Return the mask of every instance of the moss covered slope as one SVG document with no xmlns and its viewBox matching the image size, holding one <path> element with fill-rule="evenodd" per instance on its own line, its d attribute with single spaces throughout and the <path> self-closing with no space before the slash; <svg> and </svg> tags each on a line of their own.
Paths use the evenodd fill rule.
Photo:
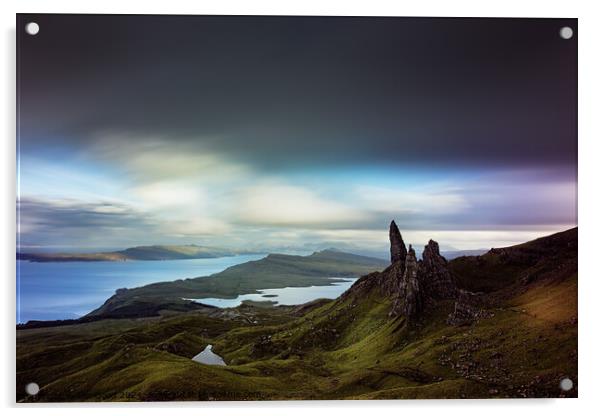
<svg viewBox="0 0 602 416">
<path fill-rule="evenodd" d="M 390 317 L 393 299 L 384 295 L 379 285 L 364 285 L 362 290 L 351 290 L 337 300 L 316 302 L 302 307 L 256 307 L 249 305 L 229 310 L 198 311 L 150 319 L 128 320 L 108 320 L 73 326 L 17 331 L 17 395 L 19 400 L 66 401 L 107 400 L 173 400 L 340 399 L 533 397 L 575 396 L 578 389 L 563 393 L 558 386 L 562 378 L 569 377 L 577 384 L 577 273 L 575 232 L 542 244 L 557 255 L 533 255 L 534 245 L 487 253 L 483 259 L 463 258 L 449 263 L 459 279 L 474 286 L 489 285 L 475 320 L 464 326 L 449 325 L 447 319 L 454 309 L 454 301 L 444 300 L 432 305 L 410 326 L 403 316 Z M 227 363 L 228 367 L 208 366 L 189 359 L 210 343 Z M 484 271 L 500 268 L 505 284 L 497 288 L 491 287 L 492 274 L 462 273 L 470 262 L 482 262 Z M 43 387 L 36 398 L 25 398 L 22 387 L 31 380 Z M 362 278 L 384 281 L 385 271 Z M 487 282 L 470 282 L 482 278 Z"/>
</svg>

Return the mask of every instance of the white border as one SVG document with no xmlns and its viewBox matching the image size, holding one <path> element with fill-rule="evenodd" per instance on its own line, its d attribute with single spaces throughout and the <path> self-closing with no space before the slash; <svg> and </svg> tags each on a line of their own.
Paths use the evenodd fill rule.
<svg viewBox="0 0 602 416">
<path fill-rule="evenodd" d="M 227 413 L 253 415 L 277 414 L 302 415 L 337 411 L 349 415 L 364 415 L 372 409 L 384 414 L 399 414 L 403 412 L 417 412 L 421 414 L 504 415 L 511 413 L 542 412 L 546 415 L 586 414 L 601 407 L 597 400 L 601 373 L 602 342 L 599 305 L 602 295 L 600 264 L 602 246 L 601 207 L 602 174 L 600 167 L 602 132 L 600 127 L 602 90 L 602 55 L 599 51 L 602 44 L 602 16 L 598 2 L 505 0 L 492 1 L 452 0 L 401 2 L 403 1 L 301 0 L 293 2 L 260 0 L 185 1 L 175 0 L 154 1 L 96 0 L 24 0 L 11 2 L 6 0 L 0 3 L 2 10 L 1 19 L 4 26 L 2 46 L 2 77 L 1 124 L 5 134 L 2 144 L 2 202 L 3 235 L 0 253 L 4 272 L 0 277 L 4 286 L 2 302 L 2 374 L 0 378 L 1 405 L 11 413 L 16 410 L 14 405 L 15 373 L 14 350 L 15 285 L 14 281 L 15 221 L 15 13 L 115 13 L 138 14 L 269 14 L 397 16 L 579 17 L 579 223 L 580 227 L 579 342 L 579 400 L 465 400 L 344 402 L 282 402 L 139 404 L 96 404 L 91 407 L 80 404 L 19 407 L 25 413 L 42 412 L 46 415 L 80 414 L 85 406 L 87 414 L 102 414 L 127 409 L 127 414 L 163 415 L 167 412 L 179 411 L 198 414 L 199 408 L 214 414 Z"/>
</svg>

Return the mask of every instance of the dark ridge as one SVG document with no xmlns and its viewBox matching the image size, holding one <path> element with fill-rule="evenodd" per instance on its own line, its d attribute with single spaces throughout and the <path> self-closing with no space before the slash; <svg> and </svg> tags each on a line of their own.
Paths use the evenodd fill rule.
<svg viewBox="0 0 602 416">
<path fill-rule="evenodd" d="M 161 316 L 160 312 L 164 311 L 187 312 L 195 310 L 218 309 L 217 307 L 196 302 L 180 303 L 171 303 L 167 302 L 157 303 L 152 302 L 146 303 L 143 300 L 139 302 L 103 315 L 87 315 L 77 319 L 55 320 L 45 321 L 35 320 L 31 320 L 26 323 L 16 325 L 16 329 L 20 330 L 74 325 L 88 323 L 108 319 L 127 319 L 156 317 Z"/>
<path fill-rule="evenodd" d="M 577 269 L 577 228 L 569 230 L 510 247 L 492 249 L 484 255 L 457 258 L 448 262 L 440 253 L 439 244 L 433 240 L 429 240 L 423 251 L 422 260 L 417 261 L 411 245 L 404 259 L 399 257 L 405 250 L 401 234 L 393 220 L 389 232 L 391 247 L 392 264 L 387 269 L 364 276 L 356 281 L 346 292 L 342 294 L 341 299 L 367 297 L 371 291 L 392 301 L 391 317 L 405 316 L 407 323 L 414 323 L 423 311 L 434 306 L 441 300 L 451 300 L 455 302 L 454 311 L 448 322 L 452 324 L 464 324 L 477 314 L 478 302 L 483 303 L 486 293 L 503 290 L 511 292 L 520 291 L 526 285 L 539 280 L 554 279 L 561 280 L 571 276 Z"/>
</svg>

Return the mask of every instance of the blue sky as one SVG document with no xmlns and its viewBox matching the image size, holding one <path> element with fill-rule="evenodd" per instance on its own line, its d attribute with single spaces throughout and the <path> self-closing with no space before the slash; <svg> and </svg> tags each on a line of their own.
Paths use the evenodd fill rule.
<svg viewBox="0 0 602 416">
<path fill-rule="evenodd" d="M 395 218 L 407 242 L 423 245 L 432 237 L 444 248 L 471 249 L 510 245 L 577 225 L 577 125 L 576 108 L 577 20 L 570 19 L 464 19 L 251 17 L 193 16 L 97 16 L 39 15 L 43 35 L 21 36 L 19 44 L 19 240 L 22 250 L 92 250 L 152 244 L 190 243 L 268 251 L 308 250 L 333 246 L 359 251 L 386 252 L 388 223 Z M 572 40 L 561 39 L 558 28 L 569 25 L 576 30 Z"/>
</svg>

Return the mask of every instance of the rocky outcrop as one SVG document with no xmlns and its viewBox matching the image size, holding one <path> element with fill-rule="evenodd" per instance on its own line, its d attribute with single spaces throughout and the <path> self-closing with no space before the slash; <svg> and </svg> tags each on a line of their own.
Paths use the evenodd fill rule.
<svg viewBox="0 0 602 416">
<path fill-rule="evenodd" d="M 405 266 L 400 278 L 398 287 L 396 291 L 394 303 L 391 311 L 389 315 L 394 316 L 404 315 L 409 322 L 413 322 L 418 316 L 423 309 L 423 295 L 418 278 L 419 268 L 414 249 L 410 246 L 409 250 L 404 262 Z"/>
<path fill-rule="evenodd" d="M 395 222 L 391 220 L 389 232 L 390 245 L 391 265 L 381 272 L 377 272 L 364 276 L 356 281 L 341 297 L 345 298 L 370 291 L 377 290 L 381 296 L 395 299 L 395 303 L 400 305 L 404 304 L 399 299 L 401 291 L 402 280 L 406 267 L 406 259 L 408 252 L 400 232 Z M 395 312 L 391 311 L 391 316 L 401 314 L 401 310 Z"/>
<path fill-rule="evenodd" d="M 449 325 L 460 326 L 470 325 L 476 318 L 477 313 L 470 304 L 460 301 L 456 301 L 454 305 L 454 310 L 448 317 L 447 322 Z"/>
<path fill-rule="evenodd" d="M 391 263 L 394 264 L 399 261 L 405 262 L 406 257 L 408 253 L 407 252 L 406 247 L 395 221 L 392 221 L 390 225 L 389 234 L 390 243 L 390 247 Z"/>
<path fill-rule="evenodd" d="M 392 220 L 389 231 L 392 264 L 381 272 L 375 272 L 364 276 L 356 281 L 341 297 L 341 301 L 355 301 L 375 293 L 392 304 L 389 314 L 390 318 L 405 318 L 408 324 L 419 326 L 421 322 L 421 315 L 432 310 L 446 310 L 448 324 L 456 326 L 471 325 L 481 320 L 493 316 L 492 308 L 499 302 L 499 297 L 492 298 L 487 291 L 466 284 L 466 272 L 472 281 L 483 280 L 483 276 L 494 276 L 496 281 L 503 278 L 499 266 L 513 266 L 505 268 L 511 276 L 493 289 L 497 290 L 509 285 L 514 292 L 535 281 L 571 278 L 577 271 L 577 230 L 575 229 L 519 245 L 502 249 L 493 249 L 485 255 L 471 256 L 449 262 L 441 255 L 438 243 L 431 239 L 423 250 L 422 260 L 417 261 L 414 249 L 410 246 L 407 252 L 397 225 Z M 514 266 L 519 266 L 523 271 L 518 273 Z M 511 293 L 507 290 L 500 296 L 506 296 Z M 460 288 L 456 282 L 456 275 L 461 283 Z M 400 319 L 399 325 L 405 325 L 404 320 Z M 449 310 L 453 303 L 453 310 Z"/>
<path fill-rule="evenodd" d="M 405 260 L 405 271 L 403 275 L 401 283 L 400 300 L 403 300 L 403 313 L 408 321 L 413 321 L 423 309 L 422 295 L 418 279 L 418 274 L 419 268 L 414 249 L 410 246 L 408 253 Z"/>
<path fill-rule="evenodd" d="M 418 278 L 425 294 L 430 298 L 435 300 L 448 299 L 453 299 L 457 297 L 458 293 L 458 289 L 453 279 L 446 260 L 440 253 L 438 243 L 430 239 L 423 251 L 419 274 Z"/>
<path fill-rule="evenodd" d="M 389 316 L 405 316 L 409 323 L 413 322 L 428 305 L 439 300 L 450 299 L 456 299 L 459 292 L 448 266 L 446 259 L 440 254 L 438 243 L 432 240 L 429 241 L 423 252 L 421 261 L 417 261 L 414 249 L 410 246 L 407 252 L 397 225 L 392 220 L 389 232 L 391 247 L 391 259 L 393 264 L 388 269 L 387 279 L 383 279 L 383 283 L 386 283 L 386 291 L 393 293 L 394 302 Z"/>
<path fill-rule="evenodd" d="M 488 313 L 482 310 L 483 302 L 479 295 L 474 293 L 463 290 L 457 290 L 456 295 L 456 299 L 453 312 L 448 317 L 447 322 L 449 325 L 460 326 L 470 325 L 480 318 L 488 317 Z"/>
<path fill-rule="evenodd" d="M 409 324 L 415 323 L 425 309 L 441 300 L 458 299 L 460 292 L 449 269 L 447 260 L 440 254 L 439 245 L 434 240 L 430 240 L 424 249 L 421 261 L 417 260 L 415 251 L 411 246 L 407 249 L 396 223 L 392 220 L 389 231 L 391 260 L 392 264 L 382 272 L 373 273 L 361 278 L 346 292 L 342 295 L 343 299 L 352 296 L 359 296 L 374 290 L 383 296 L 393 300 L 393 304 L 389 316 L 393 317 L 404 316 Z M 458 304 L 456 312 L 451 320 L 455 323 L 469 321 L 472 315 L 472 311 L 469 304 L 463 301 Z"/>
</svg>

